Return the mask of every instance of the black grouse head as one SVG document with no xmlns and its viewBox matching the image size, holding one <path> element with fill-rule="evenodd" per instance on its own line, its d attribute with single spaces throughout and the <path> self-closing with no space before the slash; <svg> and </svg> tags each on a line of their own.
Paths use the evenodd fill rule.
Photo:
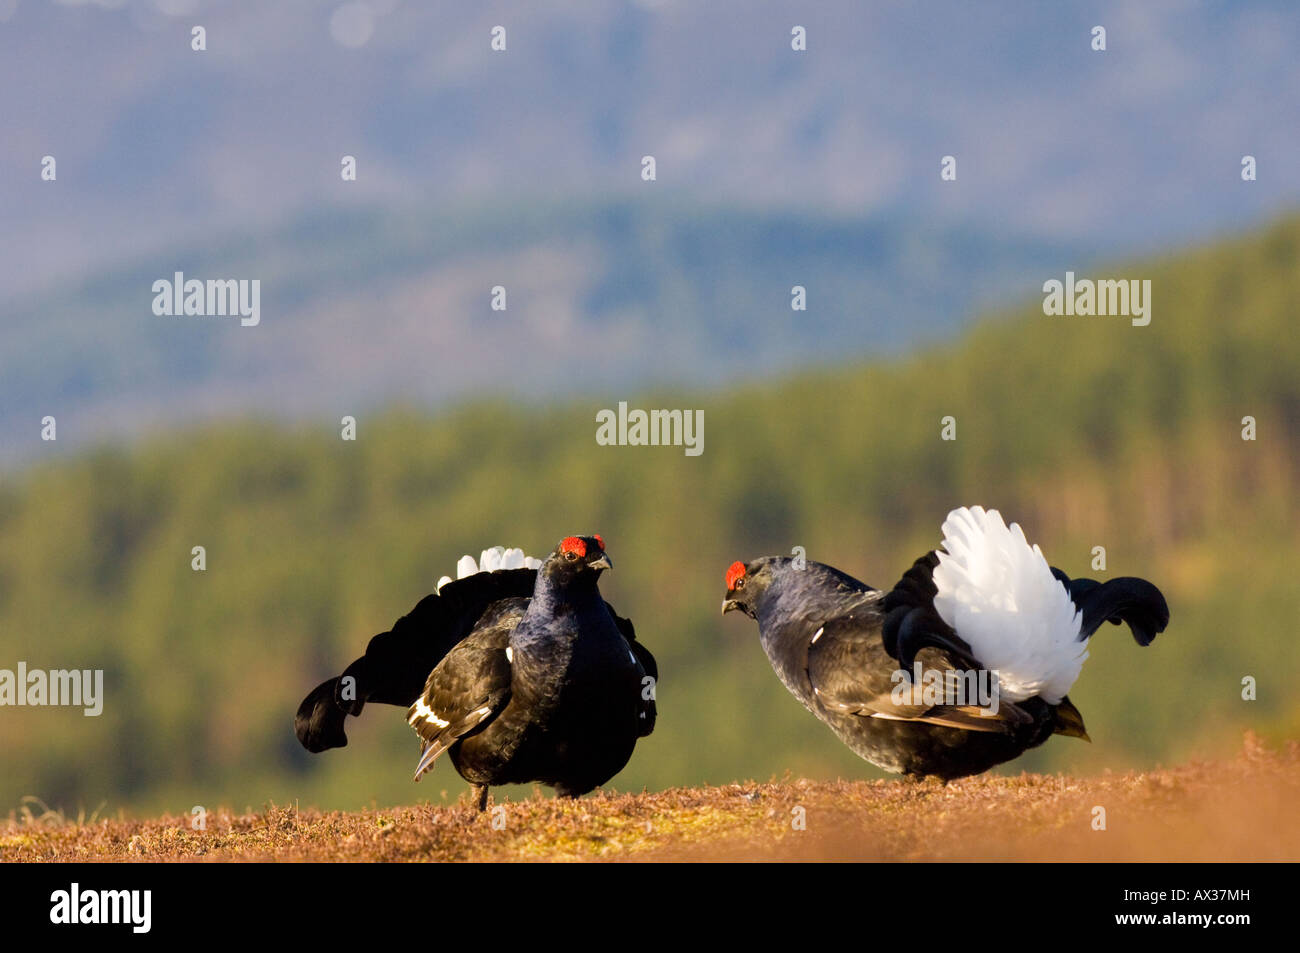
<svg viewBox="0 0 1300 953">
<path fill-rule="evenodd" d="M 726 593 L 722 608 L 724 614 L 733 610 L 739 610 L 756 619 L 763 599 L 774 581 L 782 573 L 791 560 L 787 557 L 762 557 L 746 563 L 736 561 L 729 567 L 725 575 Z"/>
<path fill-rule="evenodd" d="M 540 572 L 556 584 L 588 583 L 594 585 L 601 571 L 612 568 L 612 563 L 606 553 L 603 539 L 598 535 L 585 536 L 571 536 L 564 538 L 546 560 Z"/>
</svg>

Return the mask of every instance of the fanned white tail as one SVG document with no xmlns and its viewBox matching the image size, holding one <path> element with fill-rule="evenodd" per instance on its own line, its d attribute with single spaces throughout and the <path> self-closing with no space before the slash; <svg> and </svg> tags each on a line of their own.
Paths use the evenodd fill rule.
<svg viewBox="0 0 1300 953">
<path fill-rule="evenodd" d="M 483 550 L 477 563 L 471 555 L 465 555 L 457 563 L 457 579 L 464 578 L 480 572 L 523 568 L 538 569 L 542 566 L 542 560 L 532 557 L 526 556 L 521 549 L 497 546 Z M 452 577 L 444 575 L 437 582 L 436 590 L 440 591 L 445 584 L 452 581 Z"/>
<path fill-rule="evenodd" d="M 944 542 L 932 577 L 938 591 L 933 602 L 938 613 L 971 647 L 976 658 L 999 678 L 1001 697 L 1014 702 L 1039 694 L 1050 704 L 1058 704 L 1076 680 L 1088 655 L 1085 641 L 1079 641 L 1082 618 L 1065 588 L 1053 575 L 1037 544 L 1030 547 L 1018 523 L 1007 527 L 998 511 L 977 506 L 952 510 L 943 524 Z"/>
</svg>

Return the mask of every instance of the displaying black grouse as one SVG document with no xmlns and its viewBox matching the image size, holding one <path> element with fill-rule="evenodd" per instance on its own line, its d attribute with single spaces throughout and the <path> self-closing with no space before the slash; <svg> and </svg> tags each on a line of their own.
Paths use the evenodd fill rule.
<svg viewBox="0 0 1300 953">
<path fill-rule="evenodd" d="M 554 787 L 560 795 L 577 797 L 606 782 L 627 764 L 638 738 L 651 734 L 656 720 L 655 691 L 658 674 L 654 656 L 636 640 L 631 622 L 616 615 L 596 588 L 599 574 L 612 565 L 600 536 L 569 536 L 541 564 L 517 551 L 487 550 L 478 566 L 470 556 L 460 560 L 460 580 L 445 580 L 389 631 L 373 637 L 365 653 L 340 675 L 321 684 L 300 704 L 295 729 L 301 743 L 313 753 L 346 745 L 344 717 L 359 714 L 367 701 L 408 707 L 408 721 L 425 743 L 415 774 L 416 781 L 446 751 L 461 776 L 471 784 L 480 810 L 485 810 L 490 785 L 537 782 Z"/>
<path fill-rule="evenodd" d="M 1147 645 L 1168 625 L 1169 611 L 1161 591 L 1145 580 L 1127 577 L 1103 582 L 1070 578 L 1047 564 L 1037 546 L 1030 547 L 1017 523 L 1007 527 L 998 513 L 977 507 L 953 510 L 943 525 L 943 548 L 919 559 L 890 592 L 878 591 L 827 565 L 769 556 L 729 567 L 723 613 L 739 609 L 758 621 L 762 647 L 786 688 L 860 756 L 889 771 L 950 779 L 978 773 L 1016 757 L 1056 733 L 1089 740 L 1080 714 L 1066 696 L 1087 656 L 1087 641 L 1104 622 L 1127 623 L 1139 645 Z"/>
</svg>

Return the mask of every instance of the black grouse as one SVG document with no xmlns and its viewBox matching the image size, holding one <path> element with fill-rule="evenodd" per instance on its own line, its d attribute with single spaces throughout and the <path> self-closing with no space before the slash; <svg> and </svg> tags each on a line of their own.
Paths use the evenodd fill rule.
<svg viewBox="0 0 1300 953">
<path fill-rule="evenodd" d="M 458 580 L 446 579 L 390 630 L 372 638 L 364 655 L 309 694 L 298 709 L 295 728 L 300 742 L 313 753 L 345 745 L 344 716 L 359 714 L 367 701 L 408 707 L 408 721 L 424 741 L 415 780 L 445 751 L 462 777 L 471 784 L 480 810 L 485 810 L 490 785 L 536 782 L 552 786 L 563 796 L 577 797 L 608 781 L 627 764 L 638 738 L 650 734 L 655 725 L 657 665 L 651 653 L 636 639 L 631 621 L 618 617 L 596 588 L 599 574 L 612 565 L 600 536 L 567 536 L 544 562 L 526 559 L 520 551 L 487 550 L 479 565 L 468 555 L 461 560 Z"/>
<path fill-rule="evenodd" d="M 1087 656 L 1087 641 L 1104 622 L 1127 623 L 1139 645 L 1147 645 L 1168 625 L 1169 611 L 1161 591 L 1145 580 L 1128 577 L 1103 582 L 1070 577 L 1047 564 L 1038 547 L 1029 545 L 1017 523 L 1007 527 L 998 511 L 975 507 L 952 510 L 943 526 L 943 548 L 920 557 L 891 591 L 879 591 L 830 566 L 783 557 L 763 557 L 728 569 L 723 613 L 739 609 L 758 621 L 761 645 L 784 686 L 861 757 L 891 772 L 950 779 L 975 774 L 1014 758 L 1056 733 L 1089 740 L 1080 714 L 1066 696 Z"/>
</svg>

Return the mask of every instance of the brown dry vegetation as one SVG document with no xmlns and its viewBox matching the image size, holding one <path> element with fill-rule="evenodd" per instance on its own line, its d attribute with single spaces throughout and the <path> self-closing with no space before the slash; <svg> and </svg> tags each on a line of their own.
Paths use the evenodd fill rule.
<svg viewBox="0 0 1300 953">
<path fill-rule="evenodd" d="M 499 797 L 487 815 L 474 812 L 465 799 L 450 807 L 428 805 L 344 813 L 271 806 L 254 814 L 212 813 L 203 832 L 191 830 L 188 817 L 70 822 L 57 815 L 14 814 L 0 829 L 0 861 L 153 861 L 716 860 L 925 860 L 972 859 L 1122 861 L 1300 860 L 1300 831 L 1292 807 L 1300 796 L 1300 747 L 1291 742 L 1283 752 L 1268 751 L 1249 735 L 1234 761 L 1080 779 L 1039 775 L 976 778 L 955 782 L 863 781 L 746 783 L 645 794 L 598 794 L 569 803 L 535 794 L 522 800 Z M 1093 830 L 1095 807 L 1106 808 L 1106 830 Z M 807 821 L 805 830 L 794 829 L 799 807 Z"/>
</svg>

